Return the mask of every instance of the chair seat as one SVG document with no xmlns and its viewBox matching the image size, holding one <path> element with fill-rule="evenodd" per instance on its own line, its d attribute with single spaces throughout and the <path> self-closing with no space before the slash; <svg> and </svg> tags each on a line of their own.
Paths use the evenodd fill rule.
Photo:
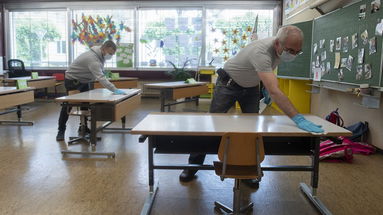
<svg viewBox="0 0 383 215">
<path fill-rule="evenodd" d="M 225 177 L 226 178 L 245 179 L 256 179 L 259 177 L 258 174 L 257 166 L 253 165 L 251 166 L 237 165 L 226 165 L 226 174 L 222 175 L 223 162 L 215 161 L 214 162 L 214 167 L 216 175 Z"/>
</svg>

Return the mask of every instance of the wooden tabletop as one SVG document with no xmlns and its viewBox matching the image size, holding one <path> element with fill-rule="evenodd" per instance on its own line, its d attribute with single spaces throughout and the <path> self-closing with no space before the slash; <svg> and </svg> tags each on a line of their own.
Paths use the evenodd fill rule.
<svg viewBox="0 0 383 215">
<path fill-rule="evenodd" d="M 119 89 L 124 91 L 127 95 L 117 95 L 112 92 L 108 90 L 103 88 L 98 88 L 100 89 L 96 89 L 76 94 L 60 97 L 55 99 L 56 101 L 63 102 L 79 102 L 100 103 L 116 103 L 120 101 L 135 95 L 141 92 L 141 89 Z"/>
<path fill-rule="evenodd" d="M 31 76 L 23 76 L 25 77 L 20 77 L 8 78 L 4 80 L 7 81 L 13 81 L 20 80 L 35 81 L 42 80 L 51 79 L 55 79 L 55 77 L 53 76 L 39 76 L 38 78 L 34 79 L 33 80 Z"/>
<path fill-rule="evenodd" d="M 227 132 L 240 132 L 257 133 L 266 136 L 312 136 L 313 134 L 299 129 L 291 119 L 284 115 L 268 115 L 246 114 L 235 115 L 229 114 L 194 113 L 193 113 L 151 113 L 144 118 L 141 122 L 132 129 L 131 134 L 158 135 L 189 135 L 212 136 L 221 136 Z M 319 136 L 349 136 L 353 133 L 345 129 L 313 115 L 305 115 L 306 119 L 323 126 L 323 128 L 327 134 L 322 134 Z"/>
<path fill-rule="evenodd" d="M 156 89 L 169 88 L 181 88 L 194 86 L 205 85 L 208 83 L 206 82 L 202 82 L 190 83 L 186 83 L 183 81 L 178 81 L 174 82 L 166 82 L 156 83 L 146 84 L 143 86 L 148 86 L 146 87 Z"/>
<path fill-rule="evenodd" d="M 33 87 L 29 87 L 22 89 L 18 89 L 15 87 L 6 87 L 0 86 L 0 95 L 12 93 L 19 92 L 21 92 L 33 90 L 35 89 Z"/>
</svg>

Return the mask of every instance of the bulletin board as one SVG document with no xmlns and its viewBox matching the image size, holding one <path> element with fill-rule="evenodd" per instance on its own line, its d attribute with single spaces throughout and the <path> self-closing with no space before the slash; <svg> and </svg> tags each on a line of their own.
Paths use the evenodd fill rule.
<svg viewBox="0 0 383 215">
<path fill-rule="evenodd" d="M 373 87 L 378 87 L 382 86 L 382 36 L 376 33 L 376 27 L 381 21 L 383 17 L 383 9 L 380 0 L 364 0 L 337 10 L 313 20 L 313 35 L 311 49 L 312 58 L 311 63 L 311 78 L 320 71 L 320 80 L 351 84 L 368 84 Z M 335 65 L 337 64 L 336 56 L 339 55 L 339 67 Z M 361 54 L 364 50 L 364 55 Z"/>
</svg>

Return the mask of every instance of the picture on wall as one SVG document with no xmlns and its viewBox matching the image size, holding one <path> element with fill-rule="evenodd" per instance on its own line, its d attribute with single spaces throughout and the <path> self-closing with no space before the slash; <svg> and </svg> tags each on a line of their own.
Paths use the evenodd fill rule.
<svg viewBox="0 0 383 215">
<path fill-rule="evenodd" d="M 363 75 L 363 65 L 358 65 L 357 68 L 356 76 L 355 79 L 357 80 L 361 80 Z"/>
<path fill-rule="evenodd" d="M 374 37 L 370 39 L 369 42 L 369 55 L 376 53 L 376 37 Z"/>
<path fill-rule="evenodd" d="M 337 40 L 336 41 L 335 48 L 337 51 L 341 50 L 341 42 L 342 38 L 340 37 L 339 37 L 335 39 Z"/>
<path fill-rule="evenodd" d="M 117 67 L 123 67 L 128 68 L 133 67 L 133 56 L 134 44 L 132 43 L 120 43 L 116 51 Z"/>
<path fill-rule="evenodd" d="M 364 4 L 360 6 L 359 13 L 359 19 L 364 19 L 366 14 L 366 4 Z"/>
<path fill-rule="evenodd" d="M 380 4 L 380 0 L 375 0 L 371 2 L 371 13 L 377 13 L 375 12 L 379 11 L 381 3 Z"/>
<path fill-rule="evenodd" d="M 371 79 L 372 75 L 371 66 L 370 64 L 365 64 L 364 67 L 364 78 L 367 79 Z"/>
<path fill-rule="evenodd" d="M 358 43 L 357 38 L 358 40 L 358 34 L 356 33 L 352 35 L 352 49 L 356 48 L 357 46 L 358 48 Z"/>
</svg>

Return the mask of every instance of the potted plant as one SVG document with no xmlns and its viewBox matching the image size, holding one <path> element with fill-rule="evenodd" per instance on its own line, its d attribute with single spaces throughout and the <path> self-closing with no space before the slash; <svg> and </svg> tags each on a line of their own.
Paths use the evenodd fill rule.
<svg viewBox="0 0 383 215">
<path fill-rule="evenodd" d="M 173 62 L 169 61 L 167 61 L 168 63 L 172 65 L 174 69 L 172 71 L 168 71 L 167 74 L 169 74 L 172 78 L 173 80 L 178 81 L 184 81 L 192 77 L 191 70 L 187 70 L 185 67 L 190 63 L 192 59 L 187 59 L 183 64 L 182 68 L 177 67 Z"/>
</svg>

